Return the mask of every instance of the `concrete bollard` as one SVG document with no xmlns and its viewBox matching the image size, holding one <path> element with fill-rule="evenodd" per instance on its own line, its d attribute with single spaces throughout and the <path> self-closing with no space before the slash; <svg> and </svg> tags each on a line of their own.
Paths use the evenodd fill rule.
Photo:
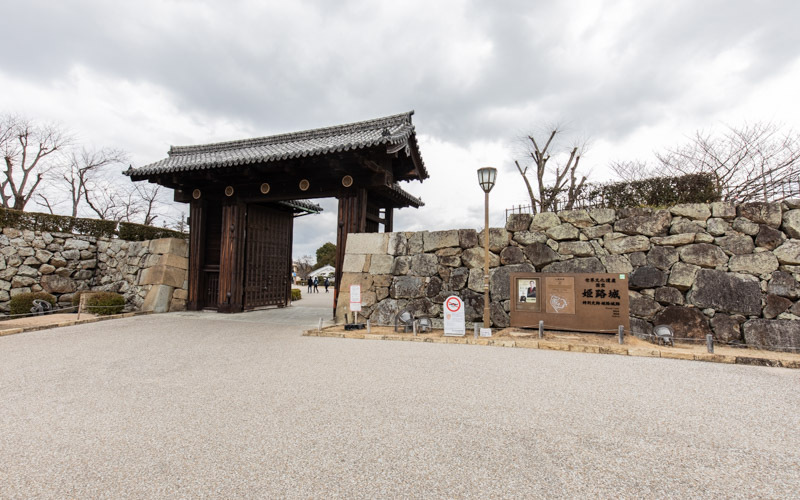
<svg viewBox="0 0 800 500">
<path fill-rule="evenodd" d="M 479 327 L 477 323 L 474 323 L 474 338 L 477 339 L 479 335 Z"/>
<path fill-rule="evenodd" d="M 714 353 L 714 349 L 713 338 L 711 334 L 707 334 L 706 336 L 707 344 L 707 349 L 708 353 Z"/>
<path fill-rule="evenodd" d="M 538 330 L 538 335 L 539 339 L 542 339 L 543 337 L 544 324 L 543 320 L 541 320 L 539 321 Z"/>
<path fill-rule="evenodd" d="M 622 325 L 620 325 L 618 329 L 618 338 L 619 344 L 624 344 L 624 326 Z"/>
<path fill-rule="evenodd" d="M 371 333 L 371 328 L 370 321 L 368 318 L 366 322 L 366 327 L 367 333 Z"/>
<path fill-rule="evenodd" d="M 318 331 L 321 331 L 322 323 L 323 323 L 323 319 L 321 318 L 319 318 L 318 327 Z"/>
</svg>

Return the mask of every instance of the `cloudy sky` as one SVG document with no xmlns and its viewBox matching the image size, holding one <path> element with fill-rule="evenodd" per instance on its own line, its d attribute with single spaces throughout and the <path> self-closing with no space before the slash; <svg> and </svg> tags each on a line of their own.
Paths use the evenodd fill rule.
<svg viewBox="0 0 800 500">
<path fill-rule="evenodd" d="M 483 196 L 476 179 L 475 169 L 490 164 L 501 171 L 492 198 L 491 225 L 503 225 L 504 208 L 526 201 L 526 192 L 512 161 L 520 156 L 518 138 L 527 133 L 543 134 L 554 122 L 565 128 L 565 143 L 588 140 L 589 148 L 581 161 L 592 182 L 612 180 L 608 165 L 612 160 L 651 159 L 653 152 L 679 143 L 696 130 L 757 121 L 773 121 L 800 129 L 800 50 L 800 3 L 792 0 L 554 1 L 522 0 L 466 1 L 199 1 L 3 0 L 0 30 L 5 49 L 0 64 L 0 111 L 64 124 L 86 145 L 126 149 L 135 168 L 163 158 L 170 146 L 246 138 L 352 122 L 412 110 L 421 149 L 431 179 L 403 186 L 426 201 L 424 209 L 398 211 L 395 230 L 482 227 Z M 294 257 L 313 253 L 324 241 L 335 241 L 335 201 L 324 200 L 325 214 L 296 220 Z"/>
</svg>

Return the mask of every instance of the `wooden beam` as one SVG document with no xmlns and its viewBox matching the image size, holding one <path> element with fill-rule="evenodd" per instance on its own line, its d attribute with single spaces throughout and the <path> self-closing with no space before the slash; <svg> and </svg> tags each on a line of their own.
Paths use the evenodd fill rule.
<svg viewBox="0 0 800 500">
<path fill-rule="evenodd" d="M 222 235 L 220 259 L 219 284 L 219 312 L 239 312 L 243 310 L 243 303 L 245 232 L 245 219 L 246 205 L 240 201 L 224 204 L 222 211 Z"/>
<path fill-rule="evenodd" d="M 201 288 L 201 271 L 204 261 L 204 247 L 206 231 L 206 202 L 199 200 L 192 200 L 190 207 L 190 231 L 189 254 L 188 293 L 187 309 L 194 311 L 199 310 L 202 306 L 200 298 L 202 294 Z"/>
</svg>

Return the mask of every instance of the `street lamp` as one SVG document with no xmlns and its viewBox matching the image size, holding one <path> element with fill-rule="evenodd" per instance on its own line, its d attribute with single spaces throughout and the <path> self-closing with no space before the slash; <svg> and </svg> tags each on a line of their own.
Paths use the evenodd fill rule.
<svg viewBox="0 0 800 500">
<path fill-rule="evenodd" d="M 489 328 L 491 325 L 489 296 L 489 193 L 494 186 L 497 174 L 497 170 L 491 166 L 478 169 L 478 177 L 480 186 L 485 193 L 485 251 L 484 274 L 484 309 L 483 318 L 484 328 Z"/>
</svg>

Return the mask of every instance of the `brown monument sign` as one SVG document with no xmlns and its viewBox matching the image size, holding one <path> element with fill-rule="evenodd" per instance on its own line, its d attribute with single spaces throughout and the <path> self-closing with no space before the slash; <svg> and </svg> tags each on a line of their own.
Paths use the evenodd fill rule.
<svg viewBox="0 0 800 500">
<path fill-rule="evenodd" d="M 510 277 L 511 281 L 511 326 L 537 328 L 541 320 L 546 328 L 605 333 L 616 333 L 620 325 L 630 331 L 628 285 L 628 276 L 624 274 L 597 273 L 589 274 L 545 273 L 512 273 Z"/>
</svg>

